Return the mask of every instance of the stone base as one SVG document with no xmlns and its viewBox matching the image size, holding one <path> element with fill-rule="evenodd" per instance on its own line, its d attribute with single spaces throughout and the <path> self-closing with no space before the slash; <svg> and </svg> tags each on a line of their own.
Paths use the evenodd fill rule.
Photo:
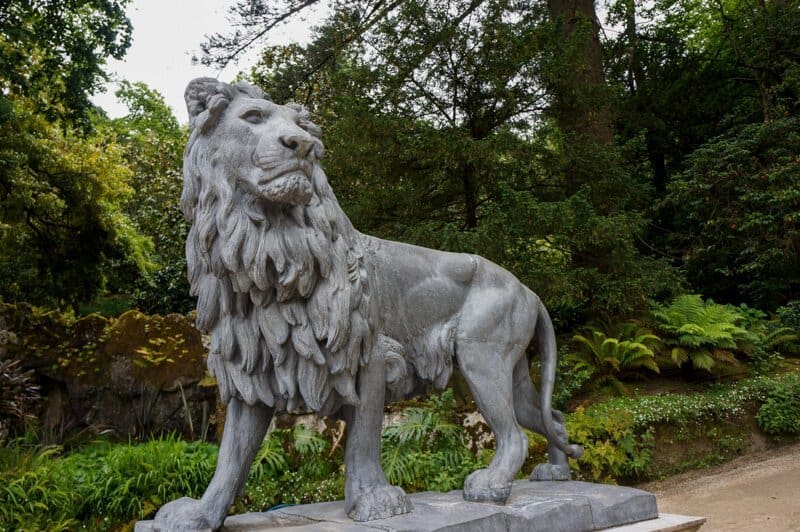
<svg viewBox="0 0 800 532">
<path fill-rule="evenodd" d="M 619 527 L 626 532 L 641 532 L 695 530 L 705 521 L 701 518 L 686 518 L 666 515 L 659 517 L 654 496 L 646 492 L 631 488 L 572 481 L 562 482 L 534 482 L 519 480 L 514 483 L 511 496 L 504 506 L 482 503 L 464 502 L 461 490 L 445 493 L 427 492 L 409 495 L 415 510 L 406 515 L 360 523 L 353 522 L 345 515 L 342 501 L 286 507 L 270 512 L 244 514 L 230 517 L 225 520 L 224 530 L 232 532 L 252 532 L 277 529 L 289 532 L 323 531 L 356 532 L 394 531 L 399 532 L 481 532 L 504 531 L 582 532 Z M 135 532 L 149 532 L 153 530 L 152 521 L 143 521 L 136 524 Z"/>
</svg>

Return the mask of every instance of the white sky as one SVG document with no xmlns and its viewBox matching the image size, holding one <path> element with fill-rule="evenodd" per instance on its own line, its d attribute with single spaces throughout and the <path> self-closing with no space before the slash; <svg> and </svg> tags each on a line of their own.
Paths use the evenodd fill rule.
<svg viewBox="0 0 800 532">
<path fill-rule="evenodd" d="M 237 65 L 230 65 L 221 72 L 211 67 L 190 64 L 192 55 L 200 56 L 199 47 L 206 34 L 227 33 L 231 26 L 227 19 L 227 8 L 236 0 L 132 0 L 127 9 L 127 15 L 133 24 L 133 42 L 123 61 L 109 60 L 107 70 L 115 80 L 141 81 L 160 92 L 181 123 L 187 123 L 188 117 L 183 98 L 184 89 L 190 80 L 202 76 L 217 77 L 224 81 L 230 81 L 238 72 L 246 70 L 254 64 L 258 50 L 253 50 L 242 58 Z M 310 37 L 310 26 L 321 21 L 325 13 L 309 13 L 308 20 L 301 20 L 297 17 L 288 25 L 277 28 L 270 42 L 276 44 L 307 41 Z M 113 81 L 107 85 L 106 92 L 95 95 L 91 101 L 103 108 L 113 117 L 120 117 L 126 114 L 127 109 L 117 101 L 114 92 L 119 86 Z"/>
</svg>

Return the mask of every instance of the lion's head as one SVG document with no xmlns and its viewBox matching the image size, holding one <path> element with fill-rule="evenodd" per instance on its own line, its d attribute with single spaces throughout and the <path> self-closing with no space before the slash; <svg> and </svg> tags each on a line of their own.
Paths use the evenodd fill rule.
<svg viewBox="0 0 800 532">
<path fill-rule="evenodd" d="M 316 410 L 329 411 L 342 402 L 356 403 L 354 381 L 360 362 L 370 355 L 372 340 L 368 317 L 371 310 L 361 239 L 339 206 L 318 161 L 324 155 L 319 130 L 301 105 L 275 105 L 261 89 L 245 83 L 229 85 L 207 77 L 191 81 L 186 91 L 191 133 L 184 155 L 184 187 L 180 206 L 192 225 L 186 245 L 188 275 L 193 294 L 198 296 L 197 328 L 213 335 L 208 367 L 218 380 L 223 401 L 236 394 L 249 403 L 259 401 L 282 408 L 298 408 L 305 404 Z"/>
<path fill-rule="evenodd" d="M 295 205 L 306 205 L 312 197 L 312 169 L 315 162 L 322 157 L 323 149 L 319 139 L 320 131 L 309 119 L 308 111 L 296 104 L 278 105 L 271 101 L 257 88 L 244 84 L 233 85 L 221 84 L 214 80 L 217 91 L 205 107 L 195 106 L 196 115 L 192 117 L 192 124 L 198 132 L 198 141 L 208 140 L 207 152 L 212 167 L 224 168 L 225 175 L 255 197 L 267 201 Z M 202 97 L 208 89 L 208 80 L 203 79 L 190 88 L 192 98 Z M 215 134 L 207 135 L 211 130 Z"/>
</svg>

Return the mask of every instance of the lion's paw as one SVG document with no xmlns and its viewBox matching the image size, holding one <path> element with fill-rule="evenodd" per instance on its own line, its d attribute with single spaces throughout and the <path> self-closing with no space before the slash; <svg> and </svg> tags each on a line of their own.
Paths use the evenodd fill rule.
<svg viewBox="0 0 800 532">
<path fill-rule="evenodd" d="M 465 481 L 463 496 L 464 500 L 472 502 L 480 502 L 505 503 L 509 496 L 511 491 L 511 481 L 504 478 L 500 479 L 489 469 L 480 469 L 469 475 Z"/>
<path fill-rule="evenodd" d="M 414 508 L 405 493 L 401 488 L 389 485 L 381 485 L 365 489 L 356 495 L 348 511 L 348 516 L 355 521 L 368 521 L 386 518 L 411 512 Z"/>
<path fill-rule="evenodd" d="M 204 515 L 199 501 L 188 497 L 184 497 L 168 503 L 161 508 L 157 513 L 154 519 L 153 526 L 153 530 L 159 532 L 211 532 L 219 527 L 211 524 L 210 522 Z"/>
<path fill-rule="evenodd" d="M 570 480 L 571 476 L 570 467 L 566 464 L 558 464 L 542 463 L 535 466 L 535 467 L 529 478 L 532 481 L 565 481 Z"/>
</svg>

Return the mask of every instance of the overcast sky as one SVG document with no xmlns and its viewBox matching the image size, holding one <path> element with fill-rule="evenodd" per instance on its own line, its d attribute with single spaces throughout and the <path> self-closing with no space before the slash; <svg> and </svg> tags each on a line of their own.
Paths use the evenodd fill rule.
<svg viewBox="0 0 800 532">
<path fill-rule="evenodd" d="M 230 80 L 240 71 L 246 70 L 254 63 L 258 50 L 254 50 L 236 65 L 230 65 L 222 72 L 210 67 L 190 64 L 192 55 L 199 55 L 199 46 L 206 34 L 225 33 L 230 28 L 226 8 L 235 0 L 132 0 L 127 9 L 127 14 L 133 25 L 133 42 L 123 61 L 109 60 L 107 70 L 116 80 L 141 81 L 160 92 L 181 123 L 186 123 L 188 118 L 183 99 L 183 92 L 188 82 L 195 77 L 204 76 L 217 77 L 224 81 Z M 276 31 L 271 41 L 275 44 L 308 40 L 310 35 L 309 26 L 323 14 L 309 14 L 311 21 L 302 21 L 298 19 Z M 93 102 L 102 107 L 113 117 L 123 116 L 127 109 L 117 101 L 113 94 L 117 87 L 116 82 L 108 84 L 106 92 L 95 96 Z"/>
</svg>

